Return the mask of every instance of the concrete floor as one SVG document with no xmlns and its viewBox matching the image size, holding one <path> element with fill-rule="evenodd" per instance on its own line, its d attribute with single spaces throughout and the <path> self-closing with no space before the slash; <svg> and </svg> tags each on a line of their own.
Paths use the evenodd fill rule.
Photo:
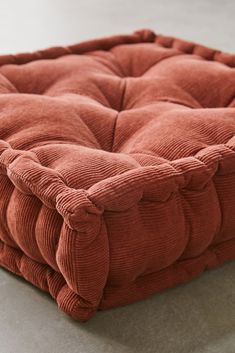
<svg viewBox="0 0 235 353">
<path fill-rule="evenodd" d="M 152 297 L 144 301 L 121 308 L 98 313 L 92 320 L 84 325 L 73 321 L 57 310 L 56 304 L 50 297 L 18 278 L 0 269 L 0 353 L 134 353 L 235 353 L 235 261 L 229 263 L 218 269 L 206 273 L 196 280 Z M 34 50 L 54 45 L 70 44 L 81 40 L 110 34 L 131 32 L 136 29 L 146 27 L 161 33 L 179 36 L 225 50 L 235 52 L 235 23 L 234 19 L 235 9 L 235 1 L 201 0 L 194 1 L 184 0 L 137 0 L 133 1 L 91 0 L 82 1 L 70 0 L 20 0 L 9 0 L 0 2 L 0 53 Z"/>
</svg>

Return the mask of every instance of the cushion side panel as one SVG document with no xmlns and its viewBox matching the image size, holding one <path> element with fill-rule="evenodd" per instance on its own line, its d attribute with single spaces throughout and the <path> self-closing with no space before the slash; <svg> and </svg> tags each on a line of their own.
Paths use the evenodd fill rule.
<svg viewBox="0 0 235 353">
<path fill-rule="evenodd" d="M 102 296 L 103 289 L 105 285 L 109 267 L 109 247 L 105 223 L 102 216 L 103 211 L 91 202 L 85 190 L 81 189 L 72 189 L 65 184 L 59 173 L 49 168 L 43 167 L 33 152 L 12 149 L 8 143 L 1 141 L 1 154 L 0 159 L 1 175 L 4 180 L 9 180 L 9 185 L 12 185 L 10 199 L 4 210 L 8 222 L 5 225 L 5 233 L 9 233 L 7 239 L 3 229 L 2 245 L 15 247 L 16 255 L 21 251 L 24 255 L 23 259 L 31 259 L 34 264 L 49 266 L 50 272 L 54 270 L 61 273 L 66 284 L 75 297 L 79 296 L 84 303 L 94 311 L 97 307 Z M 26 269 L 28 261 L 24 269 L 27 273 L 26 278 L 34 283 L 34 273 L 30 266 L 28 272 Z M 54 234 L 50 227 L 48 222 L 55 223 L 58 234 Z M 27 215 L 32 219 L 32 224 L 28 221 Z M 37 212 L 32 214 L 35 204 Z M 12 271 L 18 273 L 20 272 L 14 267 Z M 52 209 L 54 213 L 44 211 Z M 64 306 L 65 311 L 71 310 Z M 46 237 L 52 237 L 47 242 Z M 36 285 L 42 287 L 41 282 Z M 6 262 L 11 262 L 8 257 Z M 7 263 L 2 260 L 3 265 Z"/>
<path fill-rule="evenodd" d="M 138 277 L 134 282 L 126 283 L 126 285 L 118 286 L 108 286 L 105 288 L 104 295 L 100 304 L 100 309 L 108 309 L 117 306 L 126 305 L 136 301 L 141 300 L 149 296 L 180 284 L 189 282 L 192 279 L 197 277 L 206 270 L 217 267 L 227 261 L 233 260 L 235 257 L 235 239 L 231 239 L 208 249 L 204 253 L 197 257 L 190 259 L 179 261 L 168 267 L 159 271 Z"/>
<path fill-rule="evenodd" d="M 48 266 L 38 263 L 30 258 L 21 251 L 5 244 L 4 242 L 0 240 L 0 265 L 6 269 L 23 278 L 42 290 L 48 292 L 56 301 L 60 309 L 75 319 L 82 321 L 86 321 L 94 314 L 97 309 L 96 307 L 92 308 L 86 301 L 73 291 L 70 288 L 61 274 Z"/>
</svg>

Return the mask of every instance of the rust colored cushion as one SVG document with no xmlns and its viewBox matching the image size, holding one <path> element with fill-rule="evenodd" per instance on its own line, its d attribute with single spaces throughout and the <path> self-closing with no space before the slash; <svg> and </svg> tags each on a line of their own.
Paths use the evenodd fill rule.
<svg viewBox="0 0 235 353">
<path fill-rule="evenodd" d="M 156 292 L 189 280 L 204 271 L 235 257 L 235 56 L 179 39 L 158 35 L 149 30 L 140 30 L 131 35 L 123 35 L 84 42 L 74 46 L 0 57 L 0 265 L 21 276 L 38 287 L 50 293 L 61 309 L 76 319 L 85 321 L 99 309 L 114 307 L 142 299 Z"/>
</svg>

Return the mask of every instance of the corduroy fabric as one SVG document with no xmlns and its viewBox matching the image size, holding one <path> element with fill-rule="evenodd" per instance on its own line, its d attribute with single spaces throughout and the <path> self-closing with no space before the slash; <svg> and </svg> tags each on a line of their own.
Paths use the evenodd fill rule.
<svg viewBox="0 0 235 353">
<path fill-rule="evenodd" d="M 55 297 L 60 308 L 75 319 L 86 321 L 99 309 L 109 308 L 139 300 L 159 291 L 187 281 L 207 270 L 235 257 L 235 56 L 197 44 L 156 34 L 149 30 L 141 30 L 132 34 L 94 40 L 71 46 L 15 55 L 0 56 L 0 264 Z"/>
</svg>

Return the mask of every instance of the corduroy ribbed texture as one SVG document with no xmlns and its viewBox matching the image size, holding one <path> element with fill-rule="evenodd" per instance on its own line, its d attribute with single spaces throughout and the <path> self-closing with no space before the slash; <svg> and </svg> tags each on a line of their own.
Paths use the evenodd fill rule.
<svg viewBox="0 0 235 353">
<path fill-rule="evenodd" d="M 86 321 L 99 309 L 109 308 L 139 300 L 159 291 L 187 281 L 207 270 L 235 257 L 235 56 L 179 39 L 158 35 L 149 30 L 140 30 L 131 35 L 124 35 L 94 40 L 71 46 L 15 55 L 0 56 L 0 265 L 22 277 L 51 294 L 60 308 L 75 319 Z"/>
</svg>

